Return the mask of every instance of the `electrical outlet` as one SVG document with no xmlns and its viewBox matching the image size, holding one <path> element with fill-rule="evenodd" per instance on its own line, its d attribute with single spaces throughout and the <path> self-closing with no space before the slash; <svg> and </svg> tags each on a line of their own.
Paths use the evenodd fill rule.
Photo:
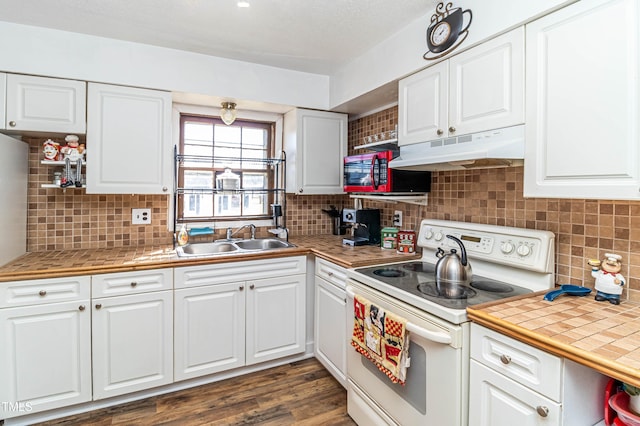
<svg viewBox="0 0 640 426">
<path fill-rule="evenodd" d="M 403 219 L 403 212 L 399 210 L 395 210 L 394 212 L 393 221 L 393 225 L 398 227 L 402 227 Z"/>
<path fill-rule="evenodd" d="M 137 225 L 141 224 L 145 225 L 147 224 L 151 224 L 151 209 L 132 209 L 132 224 Z"/>
</svg>

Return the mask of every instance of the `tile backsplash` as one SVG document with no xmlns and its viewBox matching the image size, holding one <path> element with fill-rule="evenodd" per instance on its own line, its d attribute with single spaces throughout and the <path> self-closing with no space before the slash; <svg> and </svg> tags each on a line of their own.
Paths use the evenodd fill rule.
<svg viewBox="0 0 640 426">
<path fill-rule="evenodd" d="M 556 282 L 593 286 L 593 279 L 586 261 L 590 258 L 602 258 L 604 253 L 615 252 L 623 257 L 623 273 L 631 299 L 640 301 L 640 202 L 603 200 L 523 198 L 523 167 L 443 172 L 432 173 L 432 187 L 427 206 L 364 201 L 363 206 L 382 209 L 382 226 L 391 225 L 393 210 L 403 210 L 403 228 L 416 229 L 422 217 L 520 227 L 554 232 L 556 236 Z M 30 176 L 28 194 L 28 252 L 115 247 L 135 245 L 168 245 L 173 241 L 166 224 L 169 200 L 165 195 L 90 195 L 81 190 L 42 189 L 39 184 L 52 181 L 52 167 L 40 164 L 43 138 L 29 138 L 30 150 Z M 347 195 L 287 195 L 287 224 L 291 235 L 331 234 L 332 225 L 329 215 L 321 211 L 333 205 L 338 208 L 353 207 L 354 201 Z M 354 146 L 362 145 L 363 137 L 395 129 L 397 122 L 397 106 L 349 122 L 349 153 L 354 153 Z M 153 225 L 132 225 L 130 208 L 152 208 Z"/>
<path fill-rule="evenodd" d="M 41 184 L 52 182 L 54 171 L 59 171 L 64 167 L 41 164 L 42 156 L 42 143 L 48 138 L 23 138 L 29 145 L 28 213 L 27 222 L 27 252 L 80 249 L 103 248 L 144 245 L 170 245 L 173 239 L 167 229 L 168 195 L 113 195 L 87 194 L 84 189 L 69 188 L 65 190 L 57 188 L 42 188 Z M 131 208 L 150 208 L 152 212 L 152 225 L 131 225 Z M 64 138 L 50 138 L 64 146 Z"/>
</svg>

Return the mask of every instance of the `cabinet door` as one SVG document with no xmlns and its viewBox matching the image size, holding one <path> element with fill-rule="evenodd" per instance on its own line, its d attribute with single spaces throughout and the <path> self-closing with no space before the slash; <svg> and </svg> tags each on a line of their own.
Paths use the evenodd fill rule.
<svg viewBox="0 0 640 426">
<path fill-rule="evenodd" d="M 8 418 L 84 402 L 91 400 L 91 322 L 88 299 L 82 300 L 18 308 L 0 309 L 0 402 L 0 418 Z"/>
<path fill-rule="evenodd" d="M 294 354 L 305 352 L 305 321 L 306 317 L 305 300 L 305 293 L 306 275 L 294 275 L 283 277 L 248 281 L 246 324 L 246 364 L 250 365 Z"/>
<path fill-rule="evenodd" d="M 287 191 L 302 194 L 343 194 L 343 160 L 347 150 L 347 115 L 329 112 L 297 109 L 286 114 L 284 119 L 285 151 L 287 155 Z"/>
<path fill-rule="evenodd" d="M 90 83 L 88 89 L 87 167 L 87 193 L 167 194 L 170 186 L 172 168 L 171 119 L 171 94 L 167 92 L 135 88 Z"/>
<path fill-rule="evenodd" d="M 438 139 L 447 134 L 448 77 L 448 62 L 444 61 L 429 68 L 399 81 L 399 102 L 398 113 L 399 117 L 398 136 L 398 146 Z"/>
<path fill-rule="evenodd" d="M 245 358 L 245 283 L 241 282 L 175 290 L 175 361 L 174 376 L 175 380 L 182 380 L 244 366 Z"/>
<path fill-rule="evenodd" d="M 97 299 L 92 300 L 92 309 L 93 387 L 94 400 L 115 396 L 167 384 L 173 382 L 173 314 L 172 291 L 159 292 Z"/>
<path fill-rule="evenodd" d="M 478 363 L 471 359 L 470 368 L 469 413 L 469 426 L 543 426 L 561 425 L 561 405 L 521 385 Z"/>
<path fill-rule="evenodd" d="M 514 30 L 451 58 L 449 62 L 449 101 L 448 128 L 450 136 L 472 133 L 516 125 L 524 123 L 524 26 Z"/>
<path fill-rule="evenodd" d="M 346 303 L 346 292 L 316 275 L 315 280 L 315 356 L 334 376 L 342 385 L 346 388 L 346 360 L 347 338 Z"/>
<path fill-rule="evenodd" d="M 638 53 L 640 49 L 640 3 L 634 0 L 582 0 L 527 25 L 526 81 L 527 115 L 524 190 L 525 197 L 636 199 L 640 197 L 640 152 L 638 148 L 640 131 L 640 78 Z M 604 23 L 614 22 L 615 31 L 600 29 Z"/>
<path fill-rule="evenodd" d="M 82 81 L 68 80 L 23 75 L 7 74 L 6 101 L 6 129 L 20 131 L 35 131 L 65 133 L 79 133 L 84 134 L 86 130 L 86 83 Z"/>
</svg>

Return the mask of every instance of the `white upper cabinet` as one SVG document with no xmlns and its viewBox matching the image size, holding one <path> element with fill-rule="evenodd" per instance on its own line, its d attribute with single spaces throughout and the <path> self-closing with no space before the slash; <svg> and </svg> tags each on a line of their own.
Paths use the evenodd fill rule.
<svg viewBox="0 0 640 426">
<path fill-rule="evenodd" d="M 173 153 L 171 139 L 171 94 L 167 92 L 128 87 L 89 83 L 88 90 L 87 165 L 87 193 L 169 194 L 172 183 L 172 161 Z"/>
<path fill-rule="evenodd" d="M 11 131 L 28 131 L 84 134 L 86 130 L 86 83 L 82 81 L 68 80 L 24 75 L 6 74 L 6 111 L 4 128 Z"/>
<path fill-rule="evenodd" d="M 406 145 L 439 138 L 444 135 L 447 127 L 448 83 L 449 70 L 448 61 L 444 61 L 399 81 L 399 108 L 398 145 Z"/>
<path fill-rule="evenodd" d="M 399 145 L 404 145 L 516 125 L 524 123 L 524 29 L 522 27 L 495 38 L 400 81 L 399 86 Z"/>
<path fill-rule="evenodd" d="M 300 194 L 343 194 L 343 159 L 347 152 L 347 132 L 348 122 L 346 114 L 300 109 L 295 109 L 284 115 L 284 148 L 287 156 L 286 181 L 287 192 L 294 192 Z"/>
<path fill-rule="evenodd" d="M 530 197 L 629 199 L 640 199 L 640 85 L 639 65 L 640 39 L 640 4 L 635 0 L 583 0 L 527 25 L 527 78 L 526 82 L 527 114 L 524 195 Z"/>
</svg>

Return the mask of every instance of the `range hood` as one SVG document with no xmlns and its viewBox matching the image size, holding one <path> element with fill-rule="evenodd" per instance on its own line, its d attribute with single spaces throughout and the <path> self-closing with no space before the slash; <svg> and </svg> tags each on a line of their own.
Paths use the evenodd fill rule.
<svg viewBox="0 0 640 426">
<path fill-rule="evenodd" d="M 401 146 L 399 156 L 391 161 L 389 166 L 396 169 L 409 170 L 440 171 L 506 167 L 524 165 L 524 125 L 498 129 L 484 132 Z"/>
</svg>

